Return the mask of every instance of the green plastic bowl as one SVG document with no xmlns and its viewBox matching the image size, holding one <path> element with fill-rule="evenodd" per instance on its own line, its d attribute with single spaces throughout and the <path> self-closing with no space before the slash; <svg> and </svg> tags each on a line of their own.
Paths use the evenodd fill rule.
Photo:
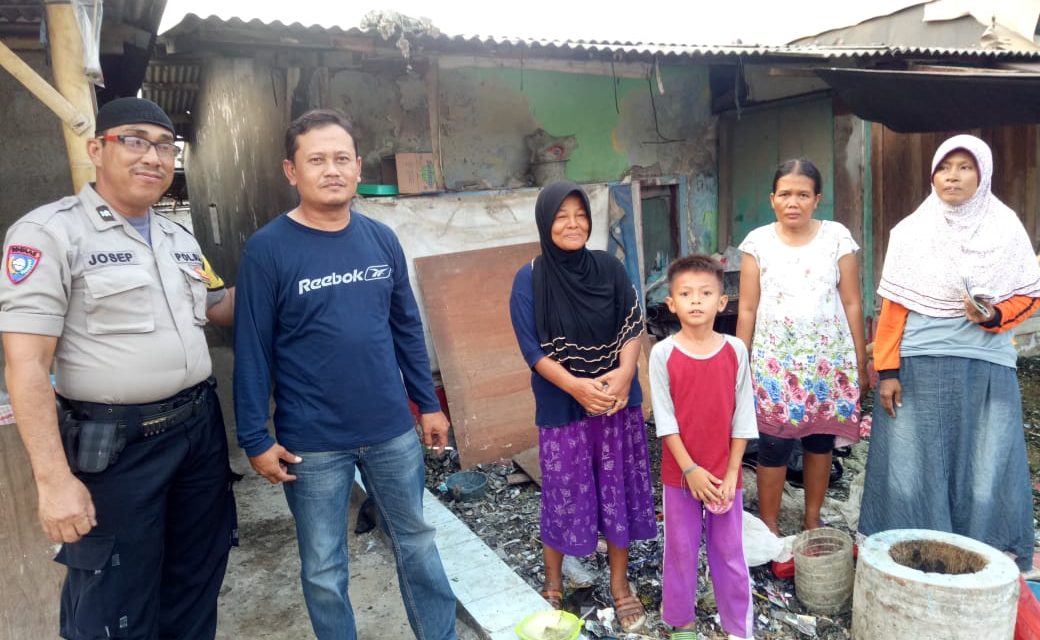
<svg viewBox="0 0 1040 640">
<path fill-rule="evenodd" d="M 579 635 L 584 622 L 568 611 L 551 609 L 530 614 L 515 626 L 514 631 L 521 640 L 575 640 Z"/>
<path fill-rule="evenodd" d="M 398 187 L 392 184 L 378 184 L 362 183 L 357 186 L 357 194 L 364 196 L 394 196 L 399 194 Z"/>
</svg>

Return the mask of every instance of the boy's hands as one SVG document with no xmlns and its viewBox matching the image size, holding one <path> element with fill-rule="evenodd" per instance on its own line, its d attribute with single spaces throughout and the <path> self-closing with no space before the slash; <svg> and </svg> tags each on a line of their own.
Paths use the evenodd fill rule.
<svg viewBox="0 0 1040 640">
<path fill-rule="evenodd" d="M 723 499 L 723 494 L 719 487 L 724 483 L 712 474 L 702 467 L 698 467 L 684 475 L 684 479 L 686 484 L 694 498 L 704 503 L 715 502 L 721 502 Z"/>
<path fill-rule="evenodd" d="M 740 471 L 728 471 L 719 488 L 720 492 L 722 495 L 722 501 L 727 502 L 734 501 L 737 482 L 737 474 Z"/>
</svg>

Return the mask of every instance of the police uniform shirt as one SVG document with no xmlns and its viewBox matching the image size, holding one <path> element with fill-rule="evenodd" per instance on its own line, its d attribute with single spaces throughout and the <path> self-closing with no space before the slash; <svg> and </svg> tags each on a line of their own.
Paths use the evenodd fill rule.
<svg viewBox="0 0 1040 640">
<path fill-rule="evenodd" d="M 0 278 L 0 331 L 58 336 L 54 365 L 56 392 L 69 399 L 114 404 L 136 404 L 162 400 L 207 378 L 212 368 L 203 328 L 206 321 L 206 277 L 200 248 L 192 235 L 178 225 L 158 215 L 151 214 L 151 246 L 89 186 L 76 195 L 40 207 L 21 218 L 6 232 L 3 274 Z"/>
</svg>

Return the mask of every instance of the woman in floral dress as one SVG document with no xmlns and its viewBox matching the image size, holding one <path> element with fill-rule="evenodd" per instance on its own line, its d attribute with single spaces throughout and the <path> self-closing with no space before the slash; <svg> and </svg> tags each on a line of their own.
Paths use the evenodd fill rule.
<svg viewBox="0 0 1040 640">
<path fill-rule="evenodd" d="M 822 182 L 819 170 L 809 160 L 799 159 L 783 162 L 775 173 L 770 200 L 778 221 L 751 231 L 741 245 L 742 256 L 737 334 L 748 346 L 754 380 L 759 431 L 757 481 L 760 518 L 776 534 L 787 465 L 796 438 L 802 442 L 805 496 L 804 529 L 820 527 L 820 511 L 827 488 L 835 443 L 846 444 L 859 440 L 859 393 L 867 388 L 865 344 L 856 243 L 847 228 L 839 223 L 812 218 L 820 201 Z"/>
</svg>

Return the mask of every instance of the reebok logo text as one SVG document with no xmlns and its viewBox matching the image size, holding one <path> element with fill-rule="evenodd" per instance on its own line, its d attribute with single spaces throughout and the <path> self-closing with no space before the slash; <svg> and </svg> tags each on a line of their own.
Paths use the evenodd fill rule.
<svg viewBox="0 0 1040 640">
<path fill-rule="evenodd" d="M 301 295 L 305 293 L 327 287 L 358 282 L 370 281 L 389 278 L 393 269 L 387 265 L 378 265 L 370 266 L 363 270 L 357 269 L 348 272 L 338 273 L 334 272 L 323 277 L 318 278 L 302 279 L 298 281 L 298 294 Z"/>
</svg>

